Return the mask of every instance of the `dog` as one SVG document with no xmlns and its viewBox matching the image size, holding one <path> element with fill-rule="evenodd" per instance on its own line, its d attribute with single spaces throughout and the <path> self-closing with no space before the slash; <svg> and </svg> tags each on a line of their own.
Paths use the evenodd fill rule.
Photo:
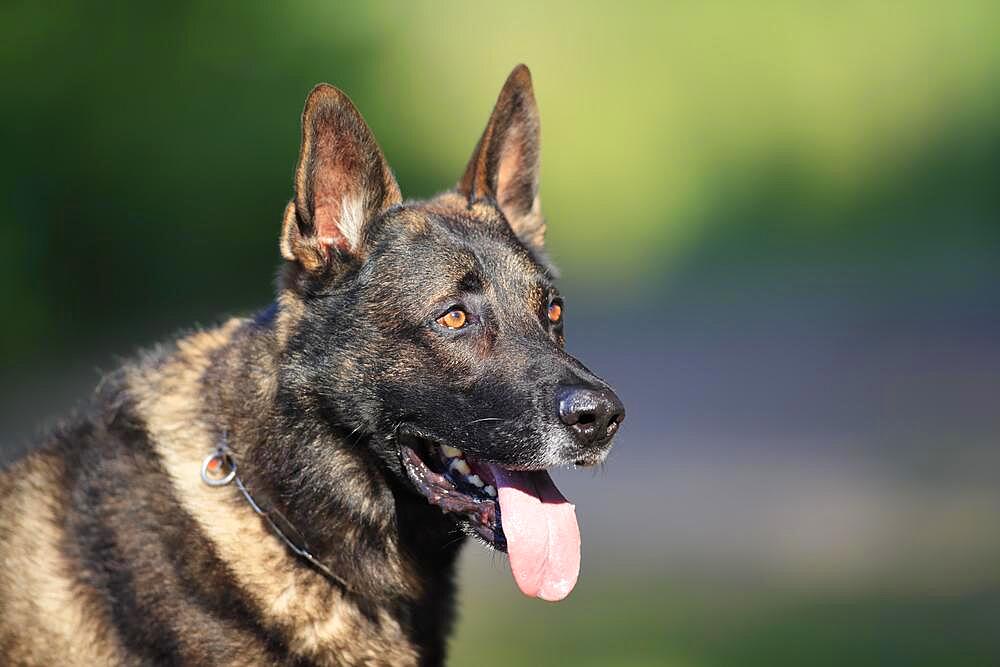
<svg viewBox="0 0 1000 667">
<path fill-rule="evenodd" d="M 513 69 L 457 187 L 426 201 L 406 201 L 368 126 L 344 92 L 323 83 L 312 90 L 305 105 L 293 198 L 285 208 L 279 244 L 282 261 L 274 304 L 254 315 L 190 333 L 140 355 L 103 380 L 91 399 L 32 452 L 0 474 L 0 662 L 6 665 L 442 665 L 453 620 L 455 560 L 466 537 L 507 554 L 515 582 L 525 595 L 552 601 L 566 597 L 578 578 L 581 543 L 574 510 L 545 471 L 556 466 L 592 466 L 604 461 L 625 415 L 621 401 L 606 383 L 564 351 L 563 303 L 543 247 L 545 227 L 539 204 L 539 118 L 528 68 Z"/>
</svg>

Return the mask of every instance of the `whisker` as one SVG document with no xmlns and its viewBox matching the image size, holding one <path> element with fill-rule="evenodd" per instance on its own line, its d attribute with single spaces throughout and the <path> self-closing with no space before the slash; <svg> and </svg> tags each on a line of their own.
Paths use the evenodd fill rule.
<svg viewBox="0 0 1000 667">
<path fill-rule="evenodd" d="M 363 427 L 363 424 L 358 426 L 348 433 L 345 439 L 349 442 L 351 446 L 357 445 L 364 436 L 364 433 L 359 434 L 357 438 L 352 438 L 361 431 Z"/>
<path fill-rule="evenodd" d="M 447 542 L 442 546 L 442 550 L 443 550 L 467 537 L 459 528 L 456 532 L 456 538 Z"/>
<path fill-rule="evenodd" d="M 482 418 L 471 421 L 466 425 L 472 425 L 478 423 L 489 421 L 505 421 L 504 419 L 500 418 L 486 417 L 488 418 Z"/>
</svg>

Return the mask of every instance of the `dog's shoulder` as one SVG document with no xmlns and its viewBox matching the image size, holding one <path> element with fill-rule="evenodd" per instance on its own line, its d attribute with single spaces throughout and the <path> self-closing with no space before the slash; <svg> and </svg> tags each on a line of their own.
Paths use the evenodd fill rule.
<svg viewBox="0 0 1000 667">
<path fill-rule="evenodd" d="M 85 409 L 53 430 L 41 446 L 0 472 L 0 586 L 0 609 L 4 610 L 0 624 L 0 653 L 6 664 L 51 664 L 60 660 L 73 664 L 121 664 L 123 656 L 115 642 L 109 639 L 113 634 L 107 621 L 97 610 L 81 587 L 77 575 L 79 571 L 67 528 L 77 517 L 93 513 L 94 506 L 74 506 L 75 477 L 89 452 L 94 452 L 96 443 L 105 443 L 106 414 L 95 404 Z"/>
<path fill-rule="evenodd" d="M 103 379 L 91 400 L 49 435 L 39 448 L 0 473 L 0 589 L 0 657 L 5 664 L 312 664 L 368 662 L 375 664 L 415 664 L 418 655 L 394 609 L 361 605 L 302 563 L 275 537 L 234 486 L 214 489 L 201 482 L 200 465 L 227 426 L 236 424 L 260 404 L 252 395 L 270 391 L 248 375 L 274 373 L 258 366 L 260 347 L 270 344 L 254 332 L 268 322 L 237 318 L 213 329 L 194 331 L 144 352 Z"/>
</svg>

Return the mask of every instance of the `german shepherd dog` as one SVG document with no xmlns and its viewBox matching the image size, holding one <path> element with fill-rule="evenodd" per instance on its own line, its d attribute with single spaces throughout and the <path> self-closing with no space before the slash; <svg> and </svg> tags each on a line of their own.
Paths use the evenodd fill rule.
<svg viewBox="0 0 1000 667">
<path fill-rule="evenodd" d="M 543 250 L 544 224 L 539 205 L 539 121 L 529 71 L 521 65 L 512 72 L 457 187 L 427 201 L 405 201 L 374 137 L 347 96 L 329 84 L 315 87 L 305 105 L 294 198 L 286 207 L 280 237 L 281 267 L 275 303 L 257 315 L 186 335 L 145 354 L 106 378 L 80 413 L 0 477 L 0 663 L 7 665 L 377 665 L 442 664 L 453 618 L 454 564 L 465 536 L 507 554 L 516 584 L 526 595 L 558 601 L 571 591 L 579 573 L 580 540 L 574 507 L 555 489 L 546 468 L 602 463 L 624 416 L 623 406 L 609 386 L 564 351 L 563 306 Z"/>
</svg>

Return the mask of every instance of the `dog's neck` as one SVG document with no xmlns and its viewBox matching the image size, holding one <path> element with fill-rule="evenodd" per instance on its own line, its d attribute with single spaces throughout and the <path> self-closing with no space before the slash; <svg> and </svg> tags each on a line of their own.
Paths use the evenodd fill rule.
<svg viewBox="0 0 1000 667">
<path fill-rule="evenodd" d="M 426 585 L 450 589 L 455 560 L 464 540 L 456 525 L 388 471 L 367 446 L 370 435 L 338 428 L 301 398 L 281 385 L 279 358 L 283 334 L 280 313 L 272 307 L 234 331 L 230 343 L 217 352 L 203 378 L 206 395 L 220 402 L 218 414 L 237 416 L 227 428 L 227 443 L 240 463 L 240 474 L 248 490 L 283 515 L 305 540 L 311 553 L 357 594 L 375 601 L 415 599 L 427 594 Z"/>
<path fill-rule="evenodd" d="M 188 535 L 228 567 L 237 586 L 248 590 L 270 625 L 287 629 L 294 644 L 310 655 L 334 655 L 353 648 L 383 656 L 386 664 L 412 664 L 418 654 L 427 665 L 441 663 L 452 616 L 454 564 L 461 544 L 450 521 L 392 477 L 370 454 L 365 442 L 349 438 L 284 395 L 279 379 L 280 318 L 231 321 L 215 329 L 191 334 L 121 370 L 121 379 L 107 383 L 97 397 L 116 420 L 141 424 L 157 458 L 147 466 L 161 470 L 174 490 L 177 509 L 198 528 Z M 222 443 L 223 432 L 249 491 L 266 497 L 308 541 L 310 551 L 345 584 L 327 578 L 288 548 L 232 484 L 222 489 L 205 484 L 199 476 L 199 464 Z"/>
</svg>

